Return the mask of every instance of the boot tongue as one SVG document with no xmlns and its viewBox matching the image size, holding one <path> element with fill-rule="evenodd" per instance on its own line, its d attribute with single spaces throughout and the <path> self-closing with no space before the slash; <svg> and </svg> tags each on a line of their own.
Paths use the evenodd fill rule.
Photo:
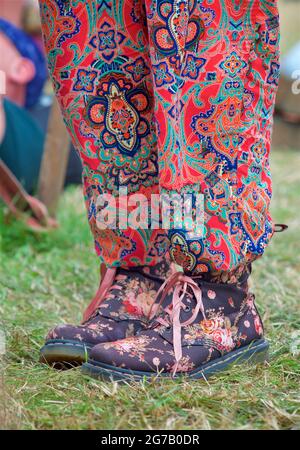
<svg viewBox="0 0 300 450">
<path fill-rule="evenodd" d="M 174 271 L 173 265 L 172 264 L 166 256 L 165 259 L 160 262 L 154 266 L 142 266 L 135 269 L 137 271 L 138 271 L 148 278 L 158 280 L 162 282 L 164 282 Z"/>
<path fill-rule="evenodd" d="M 160 286 L 161 281 L 151 277 L 148 277 L 139 270 L 130 269 L 130 270 L 119 268 L 114 282 L 110 290 L 98 308 L 96 314 L 116 320 L 139 320 L 147 323 L 147 316 L 154 301 L 156 293 Z"/>
<path fill-rule="evenodd" d="M 248 279 L 251 274 L 252 269 L 251 264 L 247 263 L 248 264 L 241 264 L 236 268 L 230 271 L 224 272 L 225 271 L 219 272 L 215 272 L 205 273 L 201 274 L 202 280 L 208 282 L 208 283 L 221 284 L 221 285 L 226 284 L 233 285 L 242 289 L 245 291 L 248 291 Z"/>
</svg>

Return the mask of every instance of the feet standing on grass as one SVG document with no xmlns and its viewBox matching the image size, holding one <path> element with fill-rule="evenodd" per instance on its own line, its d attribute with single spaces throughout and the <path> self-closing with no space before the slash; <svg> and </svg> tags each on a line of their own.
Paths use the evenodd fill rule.
<svg viewBox="0 0 300 450">
<path fill-rule="evenodd" d="M 170 267 L 167 262 L 163 262 L 154 267 L 142 267 L 130 270 L 120 269 L 107 271 L 100 285 L 98 295 L 93 301 L 93 308 L 88 307 L 89 313 L 81 325 L 62 324 L 55 327 L 47 335 L 45 344 L 40 350 L 40 361 L 50 364 L 57 368 L 65 368 L 78 365 L 87 360 L 87 356 L 92 347 L 100 343 L 114 341 L 135 335 L 140 330 L 145 329 L 148 319 L 149 312 L 159 289 L 163 282 L 170 273 Z"/>
<path fill-rule="evenodd" d="M 101 284 L 103 298 L 98 298 L 90 314 L 82 325 L 59 325 L 50 331 L 42 348 L 40 360 L 56 367 L 71 367 L 86 362 L 83 366 L 83 373 L 97 378 L 122 379 L 135 379 L 186 375 L 192 378 L 206 377 L 225 368 L 233 362 L 246 360 L 263 361 L 267 357 L 268 344 L 263 337 L 263 325 L 254 303 L 254 296 L 248 290 L 249 266 L 233 274 L 202 275 L 195 277 L 190 277 L 181 272 L 173 272 L 165 263 L 153 268 L 118 269 L 116 274 L 107 272 Z"/>
<path fill-rule="evenodd" d="M 127 379 L 174 376 L 185 374 L 192 378 L 206 377 L 215 372 L 223 369 L 233 362 L 247 360 L 264 361 L 267 355 L 268 344 L 263 337 L 263 325 L 254 303 L 254 295 L 248 292 L 247 283 L 248 274 L 246 270 L 240 278 L 223 282 L 218 280 L 207 281 L 202 277 L 189 277 L 179 272 L 172 274 L 159 291 L 160 301 L 167 305 L 161 313 L 156 311 L 157 303 L 152 309 L 152 322 L 147 329 L 141 328 L 135 335 L 119 340 L 98 344 L 91 350 L 89 360 L 83 367 L 83 372 L 96 378 Z"/>
</svg>

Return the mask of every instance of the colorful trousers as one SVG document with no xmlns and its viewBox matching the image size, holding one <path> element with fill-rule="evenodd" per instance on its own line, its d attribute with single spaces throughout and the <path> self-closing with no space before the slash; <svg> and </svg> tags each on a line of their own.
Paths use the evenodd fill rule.
<svg viewBox="0 0 300 450">
<path fill-rule="evenodd" d="M 273 110 L 279 75 L 279 20 L 276 0 L 40 0 L 42 25 L 50 72 L 66 125 L 82 160 L 84 192 L 90 224 L 100 260 L 110 267 L 128 267 L 156 264 L 166 252 L 188 273 L 228 272 L 261 256 L 269 242 L 274 230 L 269 208 L 272 191 L 269 163 Z M 150 200 L 152 194 L 176 193 L 203 194 L 204 233 L 200 236 L 183 228 L 163 229 L 103 229 L 97 226 L 97 197 L 102 194 L 111 194 L 117 198 L 120 188 L 126 188 L 129 195 L 137 192 Z"/>
</svg>

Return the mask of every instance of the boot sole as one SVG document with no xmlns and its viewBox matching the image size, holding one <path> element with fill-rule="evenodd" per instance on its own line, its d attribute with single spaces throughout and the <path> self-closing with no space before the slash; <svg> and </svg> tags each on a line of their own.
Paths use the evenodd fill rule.
<svg viewBox="0 0 300 450">
<path fill-rule="evenodd" d="M 39 362 L 47 364 L 54 368 L 59 369 L 69 369 L 74 367 L 78 367 L 88 360 L 88 355 L 93 346 L 92 344 L 81 343 L 77 341 L 67 340 L 57 340 L 49 340 L 40 350 Z"/>
<path fill-rule="evenodd" d="M 237 364 L 249 363 L 254 365 L 266 362 L 269 358 L 269 344 L 265 339 L 261 339 L 244 347 L 234 351 L 199 367 L 188 373 L 182 373 L 174 376 L 170 373 L 161 373 L 138 371 L 134 371 L 109 365 L 89 359 L 88 362 L 84 363 L 81 368 L 82 374 L 101 380 L 122 381 L 135 381 L 144 380 L 149 381 L 154 379 L 179 378 L 200 379 L 204 378 L 206 379 L 215 374 L 226 369 L 234 363 Z"/>
</svg>

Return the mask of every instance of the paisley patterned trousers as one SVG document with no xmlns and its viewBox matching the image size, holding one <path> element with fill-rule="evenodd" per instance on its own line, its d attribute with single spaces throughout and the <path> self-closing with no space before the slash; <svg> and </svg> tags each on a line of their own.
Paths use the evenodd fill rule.
<svg viewBox="0 0 300 450">
<path fill-rule="evenodd" d="M 90 224 L 100 260 L 110 267 L 127 267 L 156 264 L 166 252 L 188 273 L 232 271 L 262 255 L 275 230 L 268 210 L 272 192 L 269 162 L 273 110 L 279 75 L 279 20 L 276 0 L 40 0 L 43 33 L 50 72 L 66 125 L 82 160 L 84 192 Z M 100 194 L 113 194 L 121 209 L 120 188 L 126 188 L 129 195 L 142 194 L 150 201 L 151 195 L 160 193 L 203 194 L 204 232 L 201 236 L 183 228 L 163 229 L 103 228 L 97 226 L 97 199 Z"/>
</svg>

